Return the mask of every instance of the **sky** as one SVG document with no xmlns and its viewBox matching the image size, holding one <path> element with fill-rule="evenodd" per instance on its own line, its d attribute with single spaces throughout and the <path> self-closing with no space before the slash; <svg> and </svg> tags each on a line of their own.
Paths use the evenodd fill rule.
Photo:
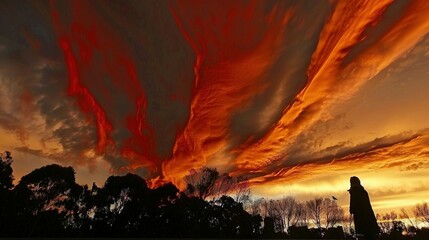
<svg viewBox="0 0 429 240">
<path fill-rule="evenodd" d="M 369 193 L 375 212 L 386 212 L 429 200 L 429 121 L 429 0 L 259 1 L 136 1 L 28 1 L 0 1 L 0 149 L 12 151 L 15 182 L 36 168 L 53 163 L 75 167 L 77 183 L 102 185 L 108 176 L 131 172 L 144 177 L 152 187 L 170 181 L 183 188 L 183 178 L 190 170 L 205 166 L 214 167 L 220 172 L 248 179 L 254 197 L 279 198 L 290 194 L 301 200 L 336 195 L 341 206 L 348 208 L 349 177 L 357 175 Z"/>
</svg>

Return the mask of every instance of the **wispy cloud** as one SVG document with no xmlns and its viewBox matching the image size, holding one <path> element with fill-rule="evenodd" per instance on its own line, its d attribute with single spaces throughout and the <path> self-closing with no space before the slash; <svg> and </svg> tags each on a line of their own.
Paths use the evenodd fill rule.
<svg viewBox="0 0 429 240">
<path fill-rule="evenodd" d="M 429 144 L 429 135 L 427 131 L 410 136 L 405 136 L 401 135 L 395 136 L 387 136 L 383 138 L 374 139 L 373 141 L 342 149 L 342 151 L 319 158 L 311 158 L 303 159 L 298 163 L 286 165 L 276 171 L 265 171 L 263 170 L 253 175 L 251 181 L 257 184 L 264 184 L 272 182 L 285 183 L 292 183 L 295 181 L 301 181 L 302 179 L 315 178 L 319 175 L 324 175 L 328 172 L 342 172 L 346 173 L 351 171 L 351 167 L 368 171 L 372 169 L 376 170 L 389 169 L 394 168 L 400 171 L 406 171 L 429 168 L 429 164 L 425 164 L 424 161 L 428 156 Z"/>
</svg>

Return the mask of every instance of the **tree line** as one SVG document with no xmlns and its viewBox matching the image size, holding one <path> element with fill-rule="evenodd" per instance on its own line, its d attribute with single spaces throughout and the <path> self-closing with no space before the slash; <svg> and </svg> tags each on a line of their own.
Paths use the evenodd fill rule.
<svg viewBox="0 0 429 240">
<path fill-rule="evenodd" d="M 206 167 L 192 170 L 184 178 L 187 188 L 181 191 L 171 183 L 164 184 L 153 189 L 149 188 L 145 180 L 139 176 L 131 173 L 123 176 L 110 176 L 101 188 L 94 183 L 91 187 L 86 185 L 82 186 L 75 182 L 75 169 L 54 164 L 41 167 L 22 177 L 18 184 L 13 184 L 12 156 L 10 152 L 4 152 L 0 157 L 0 237 L 188 237 L 211 238 L 322 238 L 347 238 L 353 234 L 352 218 L 337 204 L 336 199 L 316 197 L 312 200 L 301 202 L 291 196 L 276 199 L 252 198 L 247 179 L 231 177 L 228 173 L 220 174 L 216 169 Z M 429 212 L 427 203 L 418 204 L 411 210 L 402 209 L 399 215 L 394 212 L 377 216 L 384 238 L 389 239 L 409 238 L 414 239 L 427 239 L 427 230 L 418 226 L 429 226 Z"/>
</svg>

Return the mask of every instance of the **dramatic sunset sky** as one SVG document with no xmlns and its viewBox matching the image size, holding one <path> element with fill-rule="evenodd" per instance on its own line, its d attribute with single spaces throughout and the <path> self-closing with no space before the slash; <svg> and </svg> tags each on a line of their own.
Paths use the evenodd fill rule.
<svg viewBox="0 0 429 240">
<path fill-rule="evenodd" d="M 375 212 L 381 212 L 406 207 L 429 200 L 429 0 L 257 1 L 157 1 L 153 0 L 97 1 L 22 1 L 0 1 L 0 150 L 10 150 L 14 158 L 13 168 L 16 181 L 34 169 L 52 163 L 75 167 L 78 184 L 103 184 L 109 175 L 133 172 L 147 179 L 153 185 L 170 181 L 182 187 L 181 179 L 190 169 L 206 166 L 250 179 L 253 196 L 273 198 L 291 195 L 303 200 L 334 195 L 346 209 L 348 202 L 349 177 L 356 174 L 370 194 Z"/>
</svg>

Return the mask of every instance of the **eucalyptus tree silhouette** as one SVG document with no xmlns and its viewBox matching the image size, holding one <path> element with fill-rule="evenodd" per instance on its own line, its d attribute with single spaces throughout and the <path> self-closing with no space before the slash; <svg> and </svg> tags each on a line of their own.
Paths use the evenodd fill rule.
<svg viewBox="0 0 429 240">
<path fill-rule="evenodd" d="M 124 176 L 112 176 L 107 179 L 103 188 L 97 190 L 88 206 L 92 213 L 93 217 L 92 224 L 90 227 L 90 231 L 93 236 L 130 236 L 137 231 L 138 227 L 143 232 L 148 226 L 143 227 L 140 222 L 144 222 L 144 216 L 148 214 L 150 197 L 149 196 L 150 191 L 147 186 L 146 181 L 137 175 L 130 173 Z"/>
<path fill-rule="evenodd" d="M 11 166 L 12 162 L 12 157 L 10 152 L 8 151 L 3 152 L 5 153 L 0 153 L 0 195 L 2 192 L 2 190 L 10 190 L 13 186 L 13 181 L 14 179 L 12 174 L 13 170 Z"/>
<path fill-rule="evenodd" d="M 186 182 L 187 186 L 187 191 L 188 193 L 197 197 L 201 199 L 205 199 L 214 192 L 212 191 L 216 186 L 215 184 L 219 176 L 219 172 L 213 168 L 203 167 L 199 169 L 194 169 L 190 170 L 189 174 L 184 177 L 184 181 Z"/>
<path fill-rule="evenodd" d="M 12 174 L 13 170 L 11 166 L 12 162 L 12 157 L 10 152 L 6 151 L 4 153 L 0 153 L 0 220 L 1 224 L 0 225 L 0 237 L 7 236 L 11 228 L 11 222 L 8 220 L 13 213 L 10 208 L 11 198 L 11 190 L 13 187 L 13 181 L 14 179 Z"/>
<path fill-rule="evenodd" d="M 54 164 L 39 168 L 24 176 L 13 190 L 13 210 L 15 213 L 12 217 L 11 221 L 15 221 L 16 232 L 24 236 L 56 236 L 64 234 L 66 228 L 65 223 L 71 217 L 77 201 L 83 188 L 75 182 L 75 173 L 72 167 L 64 167 Z"/>
</svg>

